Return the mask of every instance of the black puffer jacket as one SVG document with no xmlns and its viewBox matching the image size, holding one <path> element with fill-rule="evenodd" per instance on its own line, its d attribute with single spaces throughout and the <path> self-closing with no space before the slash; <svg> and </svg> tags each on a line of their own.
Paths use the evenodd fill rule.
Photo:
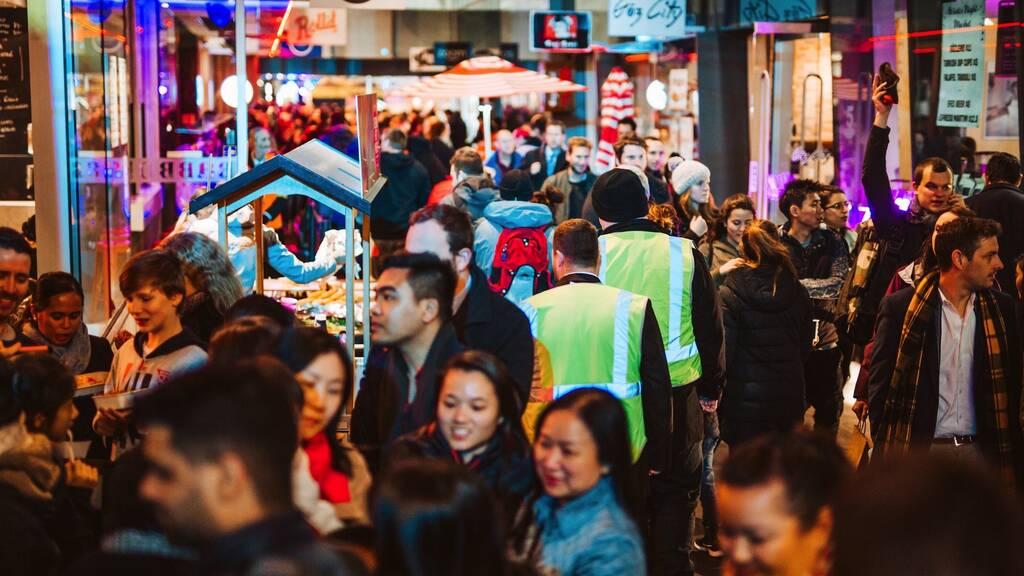
<svg viewBox="0 0 1024 576">
<path fill-rule="evenodd" d="M 397 240 L 404 239 L 410 215 L 426 204 L 431 189 L 429 176 L 425 168 L 411 156 L 405 154 L 389 153 L 381 153 L 380 165 L 382 174 L 387 178 L 387 182 L 372 202 L 371 230 L 373 237 L 380 239 Z"/>
<path fill-rule="evenodd" d="M 813 329 L 810 300 L 806 290 L 793 276 L 785 272 L 781 273 L 773 290 L 774 270 L 740 267 L 729 274 L 720 290 L 722 300 L 727 359 L 726 385 L 720 413 L 723 438 L 732 446 L 766 432 L 785 431 L 802 419 L 804 408 L 804 360 L 809 352 Z"/>
</svg>

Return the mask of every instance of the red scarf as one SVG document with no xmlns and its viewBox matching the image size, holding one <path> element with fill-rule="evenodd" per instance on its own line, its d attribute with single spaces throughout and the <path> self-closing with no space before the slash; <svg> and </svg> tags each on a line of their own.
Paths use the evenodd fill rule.
<svg viewBox="0 0 1024 576">
<path fill-rule="evenodd" d="M 332 503 L 346 503 L 351 501 L 351 496 L 349 488 L 349 479 L 342 473 L 334 469 L 332 465 L 332 452 L 325 433 L 321 432 L 302 445 L 307 455 L 309 462 L 310 473 L 320 487 L 321 497 Z"/>
</svg>

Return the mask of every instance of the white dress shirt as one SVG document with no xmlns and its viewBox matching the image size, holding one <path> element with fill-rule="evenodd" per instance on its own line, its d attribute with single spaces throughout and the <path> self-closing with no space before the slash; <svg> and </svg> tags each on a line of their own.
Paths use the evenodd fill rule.
<svg viewBox="0 0 1024 576">
<path fill-rule="evenodd" d="M 977 320 L 974 307 L 975 295 L 971 295 L 966 306 L 965 314 L 962 318 L 957 309 L 939 289 L 942 316 L 941 319 L 939 374 L 939 395 L 937 416 L 934 438 L 948 438 L 954 435 L 976 435 L 976 421 L 973 391 L 973 363 Z"/>
</svg>

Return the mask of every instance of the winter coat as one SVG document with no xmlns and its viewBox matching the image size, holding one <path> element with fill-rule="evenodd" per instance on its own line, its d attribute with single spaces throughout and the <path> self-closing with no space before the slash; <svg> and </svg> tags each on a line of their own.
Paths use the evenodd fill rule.
<svg viewBox="0 0 1024 576">
<path fill-rule="evenodd" d="M 371 473 L 378 470 L 380 450 L 402 435 L 414 431 L 432 421 L 436 408 L 438 376 L 446 361 L 466 349 L 459 341 L 452 325 L 444 324 L 437 333 L 424 363 L 416 374 L 415 397 L 409 398 L 410 385 L 408 364 L 397 347 L 376 345 L 371 348 L 351 417 L 350 441 L 360 449 L 370 466 Z"/>
<path fill-rule="evenodd" d="M 452 318 L 452 323 L 461 342 L 468 348 L 491 353 L 505 364 L 524 408 L 529 394 L 534 372 L 534 342 L 527 317 L 516 305 L 490 288 L 487 279 L 479 269 L 474 266 L 470 270 L 471 277 L 469 291 L 464 301 Z"/>
<path fill-rule="evenodd" d="M 526 153 L 520 166 L 529 173 L 531 165 L 535 162 L 539 162 L 541 169 L 535 174 L 530 174 L 531 182 L 535 191 L 540 190 L 545 179 L 554 174 L 568 167 L 565 150 L 559 150 L 557 154 L 554 158 L 555 162 L 553 167 L 548 166 L 546 150 L 547 146 L 543 145 L 536 149 Z"/>
<path fill-rule="evenodd" d="M 497 434 L 491 438 L 483 452 L 467 462 L 463 462 L 459 454 L 452 449 L 438 426 L 435 422 L 399 439 L 388 453 L 387 466 L 392 466 L 403 459 L 419 458 L 441 459 L 461 464 L 477 475 L 492 491 L 504 511 L 506 520 L 510 523 L 522 502 L 535 486 L 535 478 L 529 444 L 526 438 L 503 438 Z"/>
<path fill-rule="evenodd" d="M 1024 239 L 1021 234 L 1024 229 L 1024 195 L 1018 188 L 1006 183 L 999 183 L 988 186 L 979 193 L 965 199 L 966 205 L 980 217 L 995 220 L 1001 224 L 1003 233 L 998 239 L 999 247 L 999 255 L 1004 267 L 997 275 L 1001 291 L 1010 294 L 1016 294 L 1015 274 L 1016 270 L 1016 263 L 1024 253 Z"/>
<path fill-rule="evenodd" d="M 431 189 L 429 176 L 425 168 L 411 156 L 397 153 L 382 153 L 380 157 L 381 174 L 388 180 L 372 203 L 371 232 L 375 238 L 390 240 L 404 239 L 408 226 L 408 221 L 411 214 L 426 204 Z"/>
<path fill-rule="evenodd" d="M 27 432 L 19 419 L 0 428 L 0 520 L 0 565 L 4 574 L 11 576 L 31 576 L 56 574 L 61 561 L 61 551 L 52 531 L 56 506 L 54 493 L 60 480 L 61 470 L 52 458 L 52 445 L 44 436 Z"/>
<path fill-rule="evenodd" d="M 502 231 L 507 228 L 525 228 L 548 227 L 545 233 L 548 244 L 550 270 L 553 241 L 554 221 L 550 209 L 544 205 L 530 202 L 495 200 L 484 209 L 483 216 L 476 224 L 474 232 L 474 260 L 486 278 L 490 278 L 493 260 L 498 240 Z"/>
<path fill-rule="evenodd" d="M 725 264 L 733 259 L 741 257 L 738 247 L 734 245 L 726 239 L 720 239 L 709 242 L 703 242 L 698 248 L 708 264 L 711 276 L 717 286 L 721 287 L 725 280 L 726 276 L 720 273 L 720 268 Z"/>
<path fill-rule="evenodd" d="M 725 393 L 719 411 L 723 438 L 730 444 L 742 442 L 763 433 L 774 431 L 784 432 L 803 419 L 805 393 L 804 361 L 809 353 L 813 328 L 810 301 L 807 291 L 793 276 L 784 271 L 779 276 L 773 292 L 774 270 L 760 270 L 742 266 L 728 274 L 720 291 L 726 340 L 727 370 Z"/>
<path fill-rule="evenodd" d="M 448 164 L 443 164 L 435 154 L 431 148 L 430 142 L 421 136 L 413 136 L 408 139 L 408 144 L 409 154 L 413 157 L 426 169 L 432 186 L 445 179 L 449 172 Z"/>
<path fill-rule="evenodd" d="M 499 185 L 505 173 L 510 170 L 520 168 L 523 157 L 519 153 L 514 151 L 510 160 L 510 164 L 506 166 L 501 164 L 499 160 L 499 153 L 495 150 L 485 163 L 485 166 L 494 169 L 494 182 Z"/>
<path fill-rule="evenodd" d="M 451 194 L 442 199 L 439 203 L 455 206 L 468 212 L 474 223 L 482 217 L 485 209 L 491 202 L 500 199 L 500 194 L 494 181 L 488 176 L 469 176 L 453 186 Z"/>
<path fill-rule="evenodd" d="M 555 222 L 560 223 L 571 218 L 581 218 L 583 213 L 583 207 L 589 200 L 589 193 L 597 179 L 597 175 L 588 170 L 584 180 L 576 185 L 569 181 L 570 167 L 555 174 L 543 181 L 543 186 L 551 185 L 558 189 L 564 196 L 564 201 L 554 206 Z"/>
</svg>

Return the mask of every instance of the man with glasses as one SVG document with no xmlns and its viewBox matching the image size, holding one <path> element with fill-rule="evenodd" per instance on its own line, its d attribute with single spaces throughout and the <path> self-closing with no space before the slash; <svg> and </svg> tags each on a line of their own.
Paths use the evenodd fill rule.
<svg viewBox="0 0 1024 576">
<path fill-rule="evenodd" d="M 850 265 L 849 251 L 845 243 L 831 232 L 820 227 L 824 214 L 820 195 L 827 189 L 816 181 L 801 179 L 789 183 L 779 201 L 780 212 L 788 219 L 780 228 L 780 236 L 788 251 L 801 283 L 811 298 L 814 323 L 814 333 L 810 344 L 812 351 L 804 364 L 806 403 L 814 408 L 814 428 L 834 435 L 838 432 L 838 425 L 843 406 L 840 364 L 842 356 L 837 328 L 832 321 L 832 313 Z"/>
<path fill-rule="evenodd" d="M 872 102 L 877 110 L 865 152 L 862 179 L 865 194 L 871 210 L 873 229 L 860 231 L 864 235 L 862 252 L 854 255 L 854 261 L 858 263 L 858 273 L 853 275 L 848 293 L 850 303 L 843 308 L 847 315 L 841 318 L 851 339 L 858 344 L 864 344 L 870 340 L 881 300 L 896 271 L 915 260 L 920 253 L 924 242 L 929 239 L 937 216 L 947 211 L 959 201 L 959 196 L 952 192 L 952 169 L 944 159 L 936 157 L 924 159 L 915 166 L 912 183 L 914 194 L 908 210 L 904 211 L 895 204 L 886 165 L 886 150 L 888 146 L 890 130 L 888 122 L 892 104 L 882 100 L 889 86 L 877 75 L 874 81 Z M 874 265 L 862 266 L 870 262 Z"/>
</svg>

